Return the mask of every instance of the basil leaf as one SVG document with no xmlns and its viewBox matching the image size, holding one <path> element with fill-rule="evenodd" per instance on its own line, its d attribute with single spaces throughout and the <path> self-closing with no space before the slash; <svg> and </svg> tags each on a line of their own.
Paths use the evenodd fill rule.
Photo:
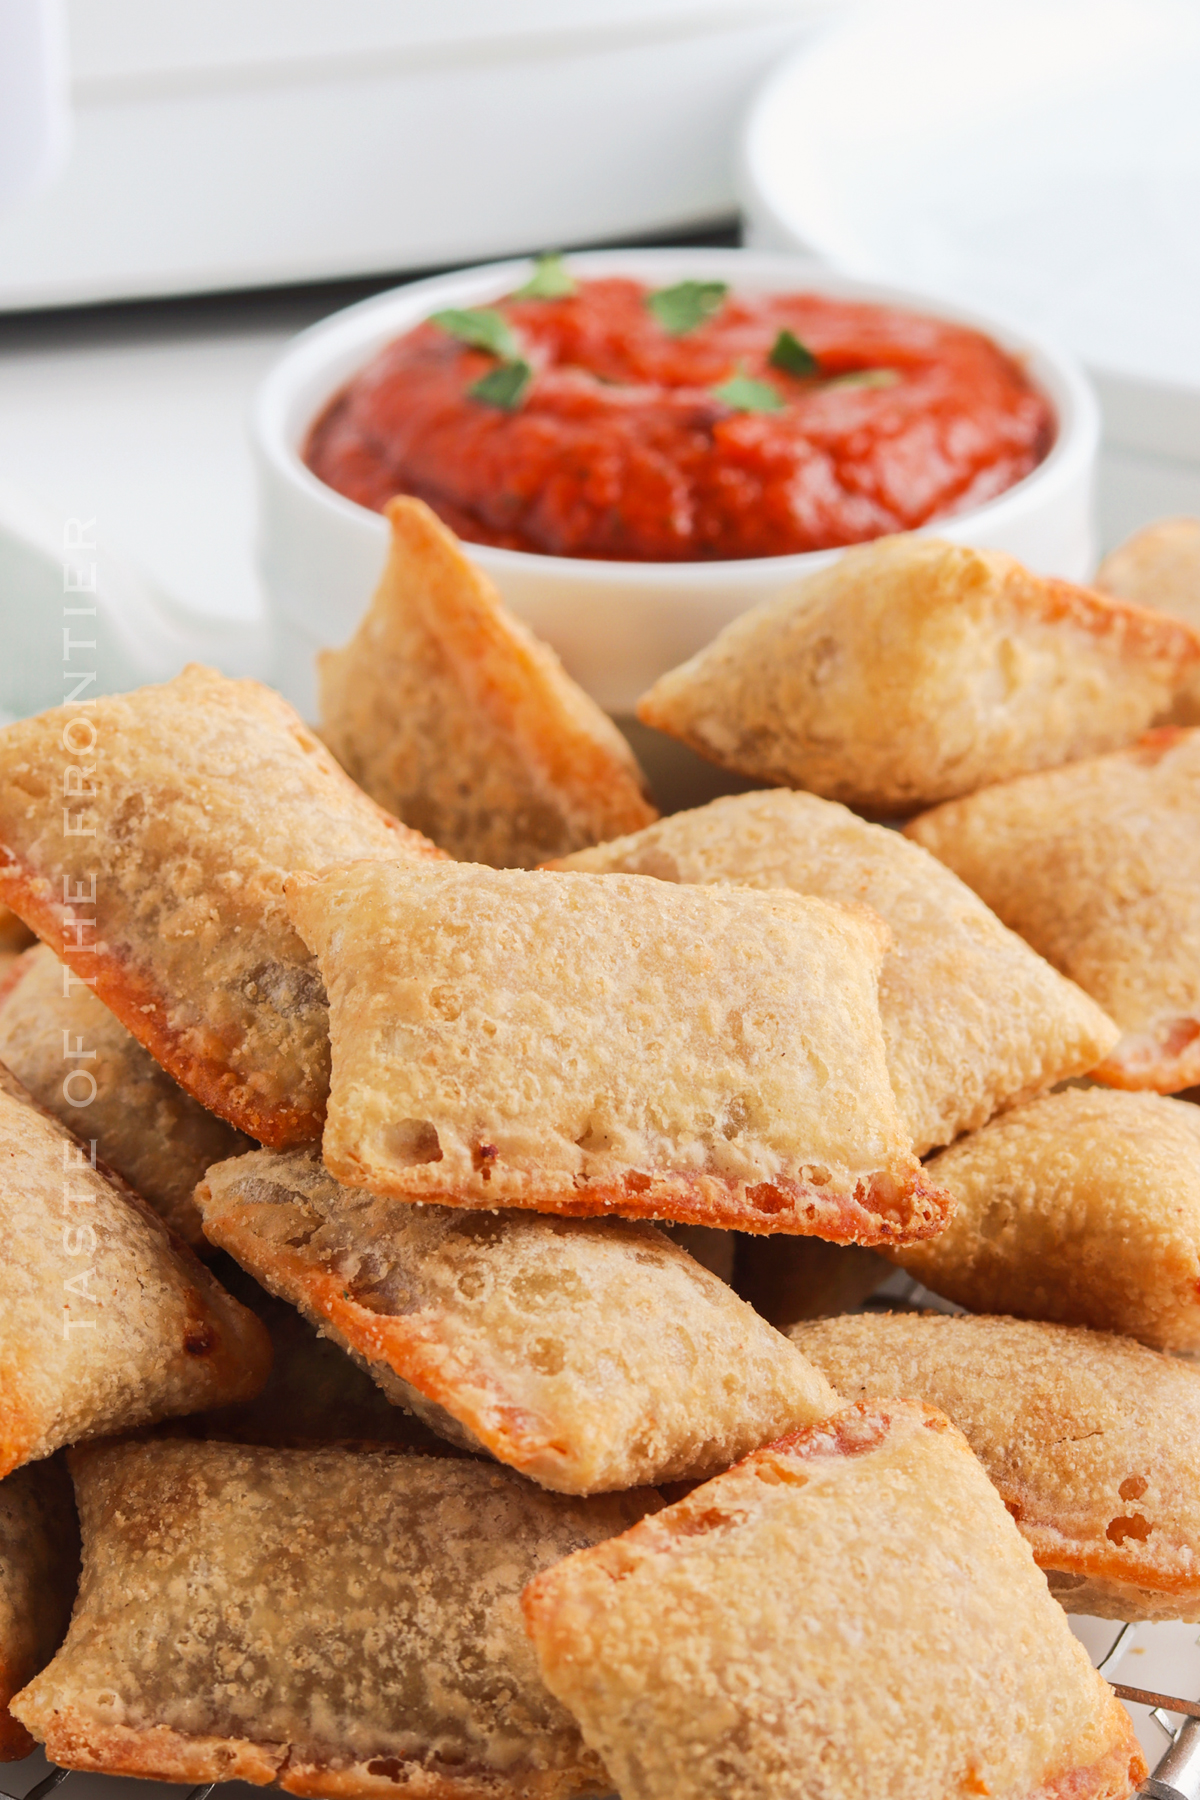
<svg viewBox="0 0 1200 1800">
<path fill-rule="evenodd" d="M 577 285 L 567 268 L 561 255 L 553 252 L 536 256 L 534 271 L 530 278 L 515 294 L 515 298 L 559 299 L 576 293 Z"/>
<path fill-rule="evenodd" d="M 429 321 L 470 346 L 487 352 L 508 361 L 518 361 L 522 358 L 520 345 L 506 319 L 494 309 L 447 309 L 432 314 Z"/>
<path fill-rule="evenodd" d="M 646 304 L 665 331 L 672 336 L 680 336 L 691 332 L 719 309 L 728 292 L 728 284 L 717 281 L 702 282 L 694 280 L 686 280 L 671 287 L 652 292 L 647 297 Z"/>
<path fill-rule="evenodd" d="M 786 402 L 772 385 L 744 375 L 738 375 L 711 390 L 713 396 L 724 404 L 737 411 L 756 414 L 775 413 L 785 409 Z"/>
<path fill-rule="evenodd" d="M 892 369 L 881 368 L 855 371 L 831 379 L 824 385 L 829 389 L 855 390 L 886 389 L 897 385 L 901 378 L 899 373 Z"/>
<path fill-rule="evenodd" d="M 469 387 L 468 396 L 505 411 L 517 410 L 524 398 L 533 376 L 533 370 L 527 362 L 520 358 L 503 362 Z"/>
<path fill-rule="evenodd" d="M 768 360 L 771 365 L 793 376 L 802 377 L 816 374 L 819 369 L 818 358 L 787 328 L 780 330 L 770 351 Z"/>
</svg>

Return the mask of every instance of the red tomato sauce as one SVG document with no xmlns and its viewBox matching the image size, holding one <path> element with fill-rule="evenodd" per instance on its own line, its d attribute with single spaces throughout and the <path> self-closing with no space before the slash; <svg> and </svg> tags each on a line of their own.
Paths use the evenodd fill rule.
<svg viewBox="0 0 1200 1800">
<path fill-rule="evenodd" d="M 309 469 L 339 493 L 373 510 L 400 493 L 421 497 L 465 540 L 544 554 L 629 561 L 694 561 L 774 556 L 864 541 L 975 507 L 1012 487 L 1042 461 L 1054 438 L 1053 410 L 1015 360 L 978 332 L 905 311 L 807 294 L 726 297 L 713 315 L 686 334 L 671 336 L 646 304 L 648 289 L 630 279 L 586 280 L 564 299 L 510 298 L 493 304 L 515 333 L 533 376 L 520 403 L 510 411 L 470 396 L 469 388 L 499 366 L 496 358 L 427 321 L 391 343 L 339 393 L 314 424 L 304 454 Z M 711 391 L 738 375 L 769 383 L 784 405 L 776 412 L 739 411 Z M 796 377 L 770 364 L 771 349 L 785 328 L 818 359 L 816 374 Z M 880 386 L 839 385 L 839 378 L 870 370 Z"/>
</svg>

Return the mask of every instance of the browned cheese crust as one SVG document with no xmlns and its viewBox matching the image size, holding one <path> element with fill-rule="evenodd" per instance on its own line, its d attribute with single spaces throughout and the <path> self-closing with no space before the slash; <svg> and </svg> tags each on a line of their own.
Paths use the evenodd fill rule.
<svg viewBox="0 0 1200 1800">
<path fill-rule="evenodd" d="M 0 1482 L 0 1761 L 22 1759 L 34 1749 L 34 1739 L 7 1710 L 8 1701 L 51 1659 L 67 1628 L 79 1573 L 79 1536 L 69 1476 L 58 1458 L 23 1467 Z"/>
<path fill-rule="evenodd" d="M 1099 1003 L 1122 1028 L 1123 1038 L 1094 1074 L 1114 1086 L 1174 1092 L 1200 1083 L 1200 730 L 1163 729 L 1130 750 L 987 790 L 911 821 L 906 831 L 961 876 L 1003 920 Z"/>
<path fill-rule="evenodd" d="M 1095 587 L 1119 598 L 1181 618 L 1194 629 L 1200 629 L 1200 518 L 1178 517 L 1157 521 L 1133 535 L 1104 559 L 1095 577 Z M 1200 673 L 1194 673 L 1176 698 L 1170 716 L 1173 722 L 1184 725 L 1200 725 Z"/>
<path fill-rule="evenodd" d="M 916 1397 L 944 1411 L 968 1439 L 1043 1569 L 1055 1572 L 1054 1592 L 1067 1609 L 1123 1619 L 1178 1618 L 1200 1621 L 1200 1371 L 1125 1338 L 1082 1329 L 1003 1318 L 907 1314 L 850 1315 L 795 1327 L 791 1337 L 850 1401 Z"/>
<path fill-rule="evenodd" d="M 897 816 L 1032 770 L 1048 768 L 1128 744 L 1160 715 L 1200 663 L 1200 637 L 1181 622 L 1059 580 L 1035 576 L 1005 554 L 901 535 L 852 549 L 831 566 L 732 622 L 709 647 L 660 679 L 638 705 L 639 717 L 722 765 L 770 784 L 805 788 L 880 816 Z"/>
<path fill-rule="evenodd" d="M 333 1084 L 322 1156 L 337 1179 L 401 1198 L 487 1208 L 513 1206 L 580 1215 L 609 1213 L 873 1243 L 909 1241 L 942 1228 L 945 1203 L 925 1182 L 899 1119 L 887 1074 L 877 1000 L 877 973 L 887 933 L 877 919 L 794 894 L 677 886 L 637 876 L 497 871 L 463 865 L 368 863 L 287 884 L 293 920 L 318 957 L 331 1008 Z"/>
<path fill-rule="evenodd" d="M 674 815 L 637 834 L 566 858 L 559 867 L 596 872 L 621 871 L 687 883 L 737 882 L 758 888 L 789 889 L 849 906 L 867 905 L 885 921 L 893 936 L 880 973 L 879 1004 L 892 1086 L 918 1155 L 980 1126 L 998 1111 L 1092 1068 L 1115 1045 L 1120 1032 L 1092 1001 L 1030 950 L 945 866 L 898 835 L 815 796 L 780 790 L 721 798 L 695 811 Z"/>
<path fill-rule="evenodd" d="M 1155 1095 L 1076 1088 L 1041 1098 L 996 1120 L 932 1159 L 930 1175 L 953 1193 L 958 1207 L 949 1228 L 935 1243 L 896 1251 L 894 1259 L 930 1288 L 970 1310 L 1085 1325 L 1126 1335 L 1160 1349 L 1200 1350 L 1200 1107 Z"/>
<path fill-rule="evenodd" d="M 327 1013 L 314 963 L 289 923 L 282 893 L 286 876 L 359 857 L 436 856 L 434 847 L 387 815 L 358 790 L 291 708 L 269 689 L 194 665 L 165 685 L 98 700 L 86 713 L 64 707 L 0 730 L 0 894 L 68 964 L 189 1094 L 251 1137 L 280 1146 L 319 1138 L 328 1084 Z"/>
<path fill-rule="evenodd" d="M 518 1595 L 529 1578 L 557 1559 L 627 1528 L 654 1502 L 643 1494 L 576 1502 L 548 1495 L 498 1467 L 380 1450 L 325 1448 L 299 1450 L 175 1441 L 107 1446 L 72 1456 L 85 1547 L 80 1595 L 64 1648 L 15 1702 L 17 1713 L 59 1765 L 188 1783 L 239 1778 L 309 1796 L 411 1795 L 416 1800 L 550 1800 L 609 1787 L 598 1759 L 585 1750 L 572 1719 L 544 1688 L 521 1624 Z"/>
<path fill-rule="evenodd" d="M 417 828 L 457 859 L 503 867 L 525 867 L 646 824 L 656 816 L 634 756 L 612 721 L 566 674 L 556 656 L 505 609 L 491 581 L 468 561 L 455 537 L 420 500 L 399 497 L 386 508 L 392 529 L 391 552 L 379 587 L 352 641 L 318 657 L 322 737 L 346 770 L 376 801 Z"/>
<path fill-rule="evenodd" d="M 833 1391 L 752 1308 L 651 1226 L 619 1220 L 580 1220 L 410 1204 L 339 1186 L 314 1156 L 257 1152 L 212 1168 L 197 1194 L 208 1236 L 364 1362 L 392 1397 L 469 1447 L 486 1450 L 549 1488 L 578 1495 L 709 1474 L 782 1431 L 825 1417 L 838 1406 Z"/>
<path fill-rule="evenodd" d="M 24 1462 L 45 1457 L 62 1445 L 252 1395 L 267 1379 L 270 1343 L 259 1321 L 234 1301 L 134 1193 L 91 1163 L 82 1145 L 31 1101 L 0 1065 L 0 1265 L 4 1270 L 4 1294 L 0 1314 L 0 1478 Z"/>
<path fill-rule="evenodd" d="M 1145 1771 L 1130 1721 L 1073 1637 L 1023 1541 L 962 1436 L 931 1408 L 900 1401 L 858 1407 L 767 1448 L 606 1545 L 574 1555 L 534 1580 L 522 1600 L 546 1684 L 578 1718 L 585 1740 L 602 1756 L 624 1800 L 853 1800 L 875 1794 L 898 1800 L 1124 1797 Z"/>
<path fill-rule="evenodd" d="M 39 1103 L 70 1128 L 96 1140 L 98 1156 L 127 1181 L 194 1250 L 208 1249 L 191 1192 L 209 1164 L 251 1149 L 251 1142 L 186 1094 L 87 987 L 76 983 L 48 946 L 39 945 L 24 954 L 17 980 L 0 1000 L 0 1057 Z"/>
</svg>

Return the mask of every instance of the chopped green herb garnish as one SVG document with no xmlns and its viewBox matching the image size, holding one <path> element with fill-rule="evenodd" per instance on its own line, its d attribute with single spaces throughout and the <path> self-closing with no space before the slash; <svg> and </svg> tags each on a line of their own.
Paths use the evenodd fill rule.
<svg viewBox="0 0 1200 1800">
<path fill-rule="evenodd" d="M 575 294 L 577 285 L 560 254 L 548 253 L 538 256 L 535 260 L 534 272 L 528 281 L 516 291 L 515 299 L 557 299 Z"/>
<path fill-rule="evenodd" d="M 517 410 L 525 395 L 533 375 L 532 367 L 522 359 L 507 360 L 470 386 L 468 393 L 470 397 L 506 411 Z"/>
<path fill-rule="evenodd" d="M 802 377 L 813 375 L 820 371 L 817 357 L 789 329 L 780 329 L 767 359 L 771 365 L 793 376 Z"/>
<path fill-rule="evenodd" d="M 729 407 L 740 412 L 759 414 L 779 412 L 785 408 L 786 402 L 772 385 L 744 375 L 739 375 L 711 389 L 713 396 Z"/>
<path fill-rule="evenodd" d="M 431 315 L 430 321 L 466 344 L 508 361 L 520 361 L 521 348 L 507 320 L 495 309 L 473 308 L 442 310 Z"/>
<path fill-rule="evenodd" d="M 647 305 L 665 331 L 672 336 L 682 336 L 694 330 L 720 308 L 728 291 L 728 284 L 717 281 L 686 280 L 671 287 L 652 292 L 647 297 Z"/>
<path fill-rule="evenodd" d="M 900 374 L 892 369 L 880 368 L 855 371 L 831 379 L 825 385 L 830 389 L 841 389 L 845 390 L 860 389 L 865 390 L 889 388 L 898 384 L 900 380 Z"/>
</svg>

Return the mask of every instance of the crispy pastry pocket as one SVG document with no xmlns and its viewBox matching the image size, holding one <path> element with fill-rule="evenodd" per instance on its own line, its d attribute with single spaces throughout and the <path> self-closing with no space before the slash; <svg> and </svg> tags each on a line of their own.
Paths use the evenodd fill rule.
<svg viewBox="0 0 1200 1800">
<path fill-rule="evenodd" d="M 543 1686 L 518 1611 L 521 1587 L 545 1566 L 628 1527 L 656 1501 L 643 1493 L 579 1502 L 548 1495 L 499 1468 L 375 1449 L 293 1449 L 172 1441 L 107 1445 L 71 1454 L 85 1548 L 80 1595 L 66 1641 L 54 1660 L 14 1701 L 18 1715 L 60 1765 L 176 1781 L 247 1780 L 307 1796 L 419 1795 L 429 1800 L 555 1800 L 608 1786 L 600 1761 L 585 1749 L 571 1717 Z"/>
<path fill-rule="evenodd" d="M 66 706 L 0 730 L 0 896 L 36 930 L 189 1094 L 256 1140 L 281 1146 L 318 1139 L 329 1082 L 326 999 L 311 957 L 289 923 L 282 888 L 287 875 L 358 857 L 437 856 L 432 845 L 391 818 L 359 791 L 285 701 L 265 687 L 194 666 L 166 685 L 96 700 L 85 715 Z"/>
<path fill-rule="evenodd" d="M 846 1315 L 796 1327 L 790 1335 L 848 1400 L 917 1397 L 944 1411 L 967 1437 L 1066 1609 L 1124 1619 L 1200 1617 L 1200 1370 L 1124 1338 L 1082 1329 L 1006 1318 L 907 1314 Z"/>
<path fill-rule="evenodd" d="M 1014 1525 L 965 1441 L 940 1413 L 910 1401 L 861 1405 L 766 1448 L 610 1543 L 573 1555 L 533 1581 L 522 1600 L 546 1684 L 578 1718 L 585 1740 L 602 1756 L 624 1800 L 710 1800 L 714 1792 L 771 1800 L 887 1794 L 890 1800 L 926 1800 L 929 1795 L 1124 1797 L 1145 1771 L 1131 1723 L 1076 1642 Z"/>
<path fill-rule="evenodd" d="M 1119 598 L 1179 617 L 1195 628 L 1200 628 L 1200 520 L 1191 516 L 1159 520 L 1136 533 L 1104 558 L 1095 578 L 1096 587 Z M 1200 671 L 1194 672 L 1184 689 L 1177 695 L 1170 716 L 1174 724 L 1200 725 Z"/>
<path fill-rule="evenodd" d="M 879 1003 L 889 1071 L 901 1113 L 919 1155 L 985 1123 L 994 1113 L 1092 1068 L 1117 1041 L 1119 1030 L 1082 992 L 1039 957 L 940 862 L 896 834 L 815 796 L 778 790 L 721 798 L 695 811 L 675 815 L 631 836 L 574 855 L 555 866 L 598 873 L 623 872 L 687 883 L 737 882 L 757 888 L 786 888 L 844 905 L 868 904 L 893 934 L 880 972 Z"/>
<path fill-rule="evenodd" d="M 1035 576 L 1008 556 L 921 537 L 899 535 L 853 549 L 828 568 L 737 619 L 704 651 L 661 678 L 639 704 L 639 717 L 728 768 L 773 784 L 805 788 L 881 816 L 895 817 L 1036 769 L 1049 768 L 1126 745 L 1153 723 L 1200 664 L 1200 636 L 1181 621 L 1057 580 Z"/>
<path fill-rule="evenodd" d="M 59 1457 L 18 1469 L 0 1482 L 0 1761 L 24 1758 L 35 1746 L 28 1732 L 7 1710 L 8 1701 L 49 1661 L 67 1628 L 79 1573 L 79 1537 L 70 1479 Z"/>
<path fill-rule="evenodd" d="M 187 1095 L 102 1003 L 45 945 L 26 951 L 16 980 L 0 1001 L 0 1057 L 38 1102 L 70 1129 L 84 1125 L 97 1144 L 97 1154 L 135 1189 L 194 1250 L 207 1249 L 191 1194 L 208 1164 L 250 1149 L 252 1143 Z"/>
<path fill-rule="evenodd" d="M 91 1162 L 81 1143 L 35 1105 L 0 1064 L 0 1153 L 5 1171 L 0 1190 L 0 1257 L 5 1273 L 4 1305 L 0 1308 L 0 1475 L 69 1443 L 252 1395 L 264 1384 L 270 1364 L 270 1344 L 261 1323 L 229 1296 L 136 1194 Z"/>
<path fill-rule="evenodd" d="M 1085 1325 L 1130 1336 L 1159 1349 L 1200 1351 L 1200 1106 L 1156 1095 L 1073 1088 L 1042 1097 L 991 1122 L 932 1159 L 929 1172 L 954 1195 L 957 1205 L 952 1223 L 936 1243 L 897 1250 L 893 1257 L 928 1287 L 970 1310 Z"/>
<path fill-rule="evenodd" d="M 1101 1004 L 1122 1029 L 1122 1039 L 1095 1070 L 1096 1078 L 1117 1087 L 1175 1092 L 1200 1084 L 1200 730 L 1162 729 L 1126 751 L 1004 784 L 929 812 L 910 822 L 905 830 L 960 875 L 1007 924 Z"/>
<path fill-rule="evenodd" d="M 335 1074 L 322 1156 L 337 1179 L 395 1197 L 490 1209 L 504 1205 L 579 1215 L 610 1213 L 872 1243 L 909 1241 L 941 1229 L 944 1200 L 926 1184 L 898 1116 L 887 1073 L 876 982 L 887 931 L 876 918 L 789 893 L 675 886 L 643 878 L 366 862 L 287 884 L 292 917 L 317 956 L 331 1005 Z"/>
<path fill-rule="evenodd" d="M 366 793 L 461 860 L 502 867 L 527 866 L 644 825 L 656 816 L 628 744 L 608 717 L 566 674 L 556 657 L 504 608 L 492 583 L 468 561 L 455 537 L 422 501 L 402 496 L 386 507 L 392 533 L 390 558 L 368 612 L 347 646 L 318 656 L 322 738 Z"/>
<path fill-rule="evenodd" d="M 365 1364 L 390 1396 L 466 1447 L 486 1450 L 549 1488 L 578 1494 L 708 1475 L 781 1431 L 826 1416 L 838 1403 L 830 1387 L 744 1301 L 651 1226 L 619 1220 L 571 1220 L 514 1211 L 485 1213 L 385 1199 L 341 1186 L 308 1154 L 259 1152 L 213 1167 L 198 1193 L 206 1232 L 268 1287 L 285 1297 Z"/>
</svg>

